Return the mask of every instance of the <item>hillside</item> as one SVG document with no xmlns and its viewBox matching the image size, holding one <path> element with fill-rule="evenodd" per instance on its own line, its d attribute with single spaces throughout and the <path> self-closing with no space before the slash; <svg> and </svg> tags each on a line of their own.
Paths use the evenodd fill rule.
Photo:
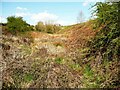
<svg viewBox="0 0 120 90">
<path fill-rule="evenodd" d="M 61 30 L 61 32 L 54 34 L 50 34 L 41 32 L 31 31 L 27 33 L 20 36 L 9 35 L 5 35 L 3 34 L 2 38 L 3 58 L 2 63 L 3 71 L 3 88 L 63 88 L 61 87 L 68 88 L 77 88 L 98 87 L 105 87 L 105 85 L 109 85 L 112 79 L 116 80 L 117 82 L 118 78 L 115 77 L 117 77 L 118 69 L 114 67 L 118 67 L 119 63 L 115 62 L 106 63 L 105 65 L 102 65 L 100 59 L 101 61 L 101 56 L 97 54 L 97 57 L 91 56 L 89 56 L 88 52 L 90 48 L 87 46 L 87 42 L 91 40 L 95 35 L 97 31 L 93 30 L 93 25 L 92 21 L 89 21 L 84 23 L 75 25 L 69 26 Z M 106 81 L 106 77 L 110 77 L 107 75 L 111 75 L 111 76 L 110 80 Z M 108 67 L 112 67 L 111 71 Z M 105 74 L 106 72 L 110 74 Z M 104 77 L 100 76 L 103 75 Z"/>
<path fill-rule="evenodd" d="M 111 1 L 107 2 L 96 2 L 91 8 L 91 14 L 89 9 L 83 5 L 79 5 L 77 2 L 69 4 L 65 3 L 58 4 L 56 3 L 43 3 L 45 4 L 39 3 L 29 3 L 29 10 L 33 10 L 33 12 L 28 13 L 27 8 L 27 4 L 23 3 L 25 7 L 24 8 L 18 7 L 13 7 L 21 4 L 20 2 L 15 4 L 11 2 L 7 4 L 14 8 L 5 7 L 7 3 L 3 6 L 6 11 L 11 10 L 7 13 L 4 12 L 3 17 L 7 17 L 7 23 L 0 23 L 0 29 L 2 29 L 1 34 L 2 32 L 0 41 L 1 45 L 0 67 L 1 79 L 0 85 L 3 89 L 7 89 L 18 90 L 24 88 L 28 89 L 35 88 L 39 88 L 37 89 L 44 88 L 58 88 L 62 89 L 63 88 L 67 89 L 72 88 L 96 88 L 94 89 L 103 88 L 108 88 L 117 90 L 120 86 L 120 55 L 120 26 L 119 28 L 120 19 L 119 21 L 120 2 L 114 2 Z M 61 26 L 67 24 L 75 22 L 75 14 L 80 8 L 84 8 L 84 10 L 80 12 L 78 18 L 78 22 L 83 22 L 77 24 L 66 26 Z M 18 8 L 22 13 L 23 17 L 15 15 L 16 16 L 10 16 L 12 12 L 18 11 Z M 85 18 L 85 20 L 89 17 L 84 18 L 84 14 L 82 13 L 85 12 L 86 16 L 92 15 L 91 19 L 90 19 L 84 23 Z M 50 9 L 51 13 L 46 11 L 43 13 L 39 11 L 46 10 L 46 7 Z M 55 21 L 50 19 L 50 17 L 56 20 Z M 1 20 L 5 18 L 0 17 Z M 66 7 L 67 4 L 70 7 Z M 37 25 L 33 25 L 34 22 Z M 42 8 L 45 7 L 45 9 Z M 36 9 L 39 8 L 39 10 Z"/>
<path fill-rule="evenodd" d="M 69 28 L 67 28 L 71 30 L 66 30 L 64 33 L 60 34 L 51 34 L 36 32 L 29 32 L 28 36 L 31 35 L 31 38 L 18 36 L 9 36 L 3 35 L 3 39 L 2 43 L 3 49 L 3 58 L 4 58 L 2 62 L 4 67 L 3 72 L 3 87 L 20 87 L 24 88 L 29 87 L 57 87 L 83 87 L 82 82 L 81 84 L 82 72 L 82 67 L 77 63 L 73 60 L 78 56 L 81 57 L 78 50 L 80 50 L 86 43 L 90 37 L 94 36 L 95 32 L 87 25 L 90 23 L 85 23 L 87 24 L 81 25 L 82 24 L 74 25 Z"/>
</svg>

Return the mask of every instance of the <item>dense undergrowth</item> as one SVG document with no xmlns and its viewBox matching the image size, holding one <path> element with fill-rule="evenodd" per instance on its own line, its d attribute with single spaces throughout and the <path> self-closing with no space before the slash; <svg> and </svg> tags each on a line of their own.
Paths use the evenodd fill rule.
<svg viewBox="0 0 120 90">
<path fill-rule="evenodd" d="M 119 60 L 120 56 L 119 53 L 120 55 L 120 31 L 119 22 L 120 24 L 119 19 L 119 8 L 120 2 L 114 3 L 116 2 L 112 3 L 108 2 L 110 3 L 96 3 L 97 10 L 95 11 L 97 18 L 95 21 L 95 26 L 96 28 L 101 26 L 102 27 L 93 40 L 91 40 L 90 44 L 91 48 L 91 52 L 94 51 L 97 53 L 99 52 L 101 53 L 103 58 L 110 61 L 115 60 L 113 59 Z"/>
<path fill-rule="evenodd" d="M 86 76 L 90 77 L 86 80 L 93 80 L 94 84 L 93 83 L 91 84 L 88 81 L 88 88 L 89 86 L 89 85 L 95 85 L 95 87 L 119 87 L 120 80 L 119 79 L 119 69 L 120 61 L 119 63 L 120 57 L 120 38 L 119 15 L 119 10 L 120 2 L 108 2 L 104 3 L 98 2 L 100 3 L 96 3 L 94 7 L 96 7 L 95 13 L 97 17 L 95 21 L 94 22 L 94 28 L 97 29 L 100 27 L 100 31 L 96 33 L 96 35 L 93 39 L 88 42 L 88 45 L 90 49 L 86 52 L 88 52 L 90 56 L 87 58 L 92 58 L 90 62 L 89 60 L 89 69 L 88 66 L 85 68 L 88 68 L 88 75 Z"/>
</svg>

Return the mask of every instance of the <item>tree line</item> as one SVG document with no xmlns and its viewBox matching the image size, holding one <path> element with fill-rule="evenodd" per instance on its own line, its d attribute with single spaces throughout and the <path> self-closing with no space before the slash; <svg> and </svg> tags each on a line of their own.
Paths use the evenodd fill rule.
<svg viewBox="0 0 120 90">
<path fill-rule="evenodd" d="M 44 23 L 40 21 L 41 22 L 36 23 L 38 24 L 34 26 L 29 24 L 24 20 L 23 21 L 23 17 L 22 17 L 11 16 L 7 17 L 7 22 L 5 26 L 7 27 L 5 27 L 7 31 L 14 35 L 19 34 L 17 33 L 22 33 L 30 31 L 36 31 L 48 33 L 52 33 L 50 34 L 58 32 L 60 29 L 60 25 L 49 23 L 44 24 Z"/>
</svg>

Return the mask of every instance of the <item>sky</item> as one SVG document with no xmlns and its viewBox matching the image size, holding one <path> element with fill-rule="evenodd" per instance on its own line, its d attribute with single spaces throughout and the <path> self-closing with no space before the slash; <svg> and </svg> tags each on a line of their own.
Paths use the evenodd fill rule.
<svg viewBox="0 0 120 90">
<path fill-rule="evenodd" d="M 14 2 L 14 0 L 11 0 L 11 2 L 8 2 L 8 0 L 4 0 L 4 1 L 0 3 L 0 6 L 3 6 L 1 7 L 0 8 L 1 9 L 3 10 L 0 12 L 1 17 L 0 15 L 0 21 L 5 22 L 6 22 L 6 18 L 9 16 L 19 16 L 23 17 L 24 20 L 28 23 L 32 25 L 36 25 L 37 23 L 37 22 L 41 21 L 45 22 L 43 21 L 50 21 L 48 20 L 52 21 L 57 24 L 66 25 L 71 25 L 77 23 L 77 18 L 80 12 L 82 11 L 84 16 L 84 19 L 85 21 L 90 19 L 92 10 L 91 7 L 95 2 L 32 2 L 34 1 L 30 2 L 31 1 L 27 2 L 28 1 L 24 2 Z"/>
</svg>

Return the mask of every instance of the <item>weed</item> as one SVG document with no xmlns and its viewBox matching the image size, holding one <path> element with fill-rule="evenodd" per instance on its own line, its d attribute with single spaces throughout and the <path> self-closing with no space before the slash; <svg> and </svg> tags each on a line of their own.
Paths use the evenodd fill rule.
<svg viewBox="0 0 120 90">
<path fill-rule="evenodd" d="M 25 82 L 29 82 L 33 80 L 34 78 L 32 74 L 25 74 L 24 76 L 24 80 Z"/>
<path fill-rule="evenodd" d="M 59 64 L 63 64 L 64 63 L 64 59 L 62 58 L 57 58 L 56 57 L 55 62 Z"/>
<path fill-rule="evenodd" d="M 84 73 L 84 75 L 89 77 L 93 76 L 93 71 L 91 69 L 90 65 L 86 65 Z"/>
<path fill-rule="evenodd" d="M 30 55 L 32 50 L 31 49 L 30 47 L 26 45 L 22 45 L 21 48 L 23 52 L 24 53 Z"/>
<path fill-rule="evenodd" d="M 71 64 L 70 67 L 74 70 L 81 70 L 81 68 L 79 64 Z"/>
</svg>

